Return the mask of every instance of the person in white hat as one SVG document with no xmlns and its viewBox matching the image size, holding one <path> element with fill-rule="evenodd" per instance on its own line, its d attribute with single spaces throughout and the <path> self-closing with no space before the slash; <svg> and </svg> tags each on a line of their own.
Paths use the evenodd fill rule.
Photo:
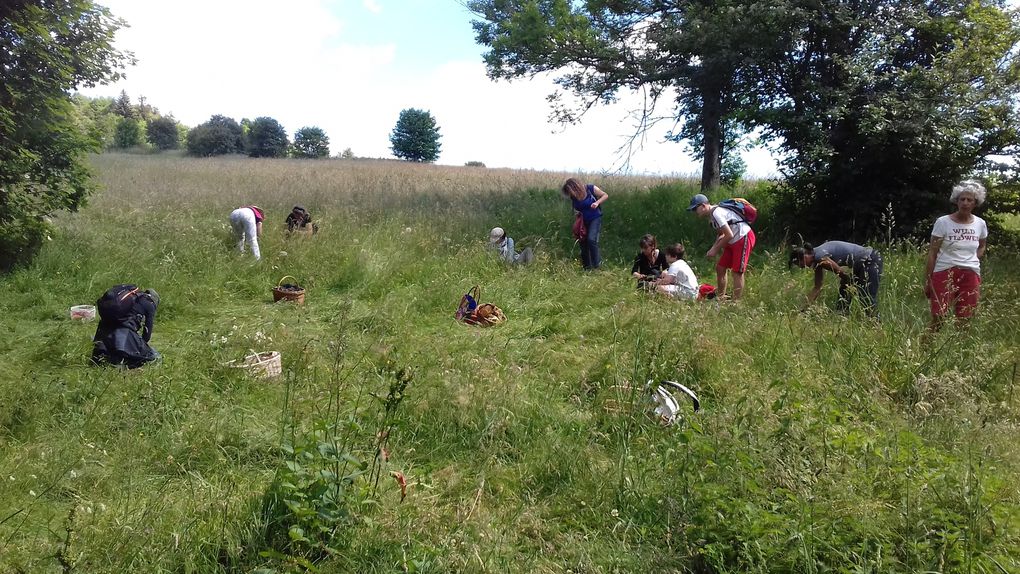
<svg viewBox="0 0 1020 574">
<path fill-rule="evenodd" d="M 533 253 L 531 248 L 526 248 L 520 253 L 516 253 L 514 247 L 514 240 L 507 235 L 502 227 L 495 227 L 490 231 L 489 238 L 489 245 L 499 253 L 500 258 L 508 263 L 515 264 L 526 264 L 531 262 L 533 258 Z"/>
</svg>

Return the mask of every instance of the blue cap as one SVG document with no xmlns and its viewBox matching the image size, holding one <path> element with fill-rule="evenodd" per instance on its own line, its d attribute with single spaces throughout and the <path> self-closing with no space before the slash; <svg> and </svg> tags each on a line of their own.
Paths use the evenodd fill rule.
<svg viewBox="0 0 1020 574">
<path fill-rule="evenodd" d="M 697 194 L 692 197 L 689 207 L 686 209 L 689 211 L 695 210 L 698 205 L 704 204 L 708 204 L 709 202 L 708 198 L 702 194 Z"/>
</svg>

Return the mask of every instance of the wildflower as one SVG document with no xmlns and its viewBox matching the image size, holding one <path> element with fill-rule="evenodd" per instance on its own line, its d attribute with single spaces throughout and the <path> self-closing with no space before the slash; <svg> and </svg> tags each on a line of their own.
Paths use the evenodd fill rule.
<svg viewBox="0 0 1020 574">
<path fill-rule="evenodd" d="M 406 478 L 402 472 L 396 471 L 391 471 L 391 477 L 392 475 L 400 487 L 401 493 L 401 502 L 405 499 L 407 492 L 407 483 Z"/>
</svg>

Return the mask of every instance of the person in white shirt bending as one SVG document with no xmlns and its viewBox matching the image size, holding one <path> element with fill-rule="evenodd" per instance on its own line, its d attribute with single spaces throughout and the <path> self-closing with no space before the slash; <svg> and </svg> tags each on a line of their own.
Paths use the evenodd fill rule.
<svg viewBox="0 0 1020 574">
<path fill-rule="evenodd" d="M 697 299 L 699 291 L 698 281 L 693 271 L 684 259 L 685 251 L 684 246 L 680 243 L 675 243 L 665 248 L 665 257 L 669 267 L 656 281 L 656 291 L 675 298 L 693 300 Z"/>
<path fill-rule="evenodd" d="M 973 214 L 973 210 L 982 204 L 987 196 L 984 186 L 976 180 L 966 180 L 953 187 L 949 200 L 956 205 L 956 211 L 952 214 L 939 217 L 934 224 L 927 256 L 924 281 L 924 293 L 929 300 L 932 318 L 930 328 L 936 331 L 941 325 L 952 306 L 958 321 L 964 321 L 972 315 L 978 304 L 981 284 L 980 259 L 984 256 L 988 231 L 986 221 Z"/>
</svg>

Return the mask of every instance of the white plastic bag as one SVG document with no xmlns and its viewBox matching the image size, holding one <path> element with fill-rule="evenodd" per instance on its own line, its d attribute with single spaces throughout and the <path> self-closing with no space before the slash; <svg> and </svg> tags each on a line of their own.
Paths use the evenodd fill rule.
<svg viewBox="0 0 1020 574">
<path fill-rule="evenodd" d="M 692 402 L 694 413 L 700 410 L 700 401 L 694 392 L 685 386 L 673 381 L 663 381 L 656 383 L 649 379 L 646 386 L 653 405 L 651 413 L 655 419 L 665 426 L 672 426 L 681 415 L 681 404 L 673 393 L 677 392 L 687 396 Z"/>
</svg>

